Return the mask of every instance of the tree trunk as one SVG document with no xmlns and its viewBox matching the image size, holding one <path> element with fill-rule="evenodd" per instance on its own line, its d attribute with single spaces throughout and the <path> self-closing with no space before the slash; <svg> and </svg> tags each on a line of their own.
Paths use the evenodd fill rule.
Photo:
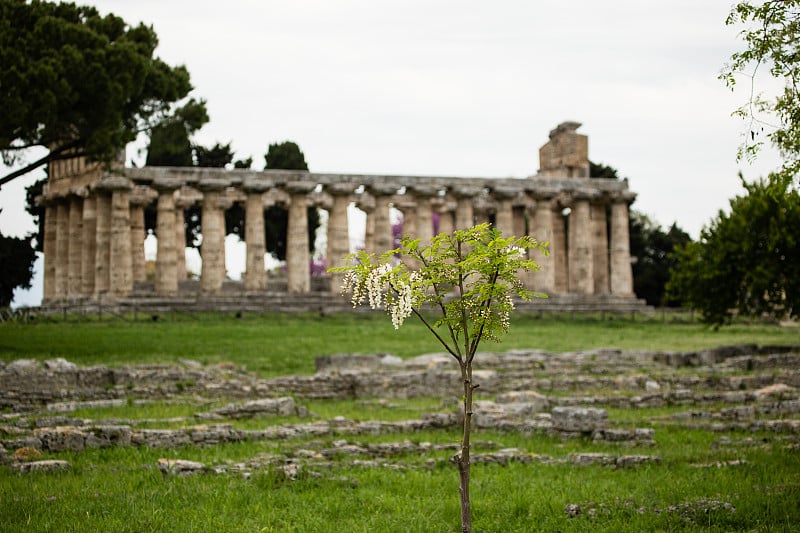
<svg viewBox="0 0 800 533">
<path fill-rule="evenodd" d="M 472 527 L 469 486 L 470 482 L 470 437 L 472 410 L 472 398 L 474 387 L 472 383 L 472 371 L 471 362 L 465 362 L 461 364 L 461 370 L 464 388 L 464 408 L 463 433 L 460 453 L 457 459 L 457 465 L 459 473 L 460 483 L 460 490 L 462 533 L 471 533 Z"/>
</svg>

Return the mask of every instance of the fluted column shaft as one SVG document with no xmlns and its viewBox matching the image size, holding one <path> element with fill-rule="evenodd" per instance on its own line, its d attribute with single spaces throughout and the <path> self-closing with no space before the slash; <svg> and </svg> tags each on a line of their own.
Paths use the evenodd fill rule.
<svg viewBox="0 0 800 533">
<path fill-rule="evenodd" d="M 552 238 L 550 248 L 550 258 L 553 269 L 553 291 L 557 294 L 564 294 L 568 292 L 569 288 L 569 275 L 567 259 L 567 246 L 565 224 L 562 208 L 559 204 L 554 202 L 552 206 L 551 217 L 552 215 Z"/>
<path fill-rule="evenodd" d="M 504 237 L 509 237 L 514 235 L 514 229 L 513 208 L 511 198 L 497 198 L 497 205 L 498 203 L 495 219 L 495 227 L 501 232 Z"/>
<path fill-rule="evenodd" d="M 569 269 L 569 291 L 578 294 L 594 294 L 594 281 L 591 235 L 592 231 L 591 218 L 591 208 L 588 199 L 578 199 L 574 202 L 569 221 L 569 249 L 568 253 Z"/>
<path fill-rule="evenodd" d="M 633 280 L 630 256 L 629 217 L 627 201 L 614 201 L 611 211 L 611 293 L 616 296 L 633 296 Z"/>
<path fill-rule="evenodd" d="M 307 183 L 300 183 L 295 187 L 289 187 L 291 200 L 288 211 L 287 244 L 286 258 L 287 266 L 287 276 L 288 292 L 293 293 L 308 293 L 310 289 L 310 278 L 309 265 L 310 261 L 309 246 L 307 209 L 308 205 L 306 194 L 312 188 L 305 187 Z"/>
<path fill-rule="evenodd" d="M 95 282 L 94 291 L 95 295 L 99 295 L 107 293 L 110 288 L 110 250 L 111 228 L 111 199 L 109 194 L 100 192 L 96 195 L 96 203 L 95 268 Z"/>
<path fill-rule="evenodd" d="M 218 293 L 222 288 L 225 275 L 225 221 L 221 195 L 221 188 L 216 188 L 213 184 L 204 188 L 201 225 L 202 233 L 201 260 L 202 258 L 201 291 L 209 293 Z"/>
<path fill-rule="evenodd" d="M 146 262 L 144 248 L 145 231 L 144 204 L 132 201 L 130 210 L 131 226 L 131 242 L 132 264 L 132 277 L 134 284 L 146 281 Z"/>
<path fill-rule="evenodd" d="M 68 201 L 62 200 L 57 203 L 56 217 L 57 221 L 56 232 L 55 282 L 55 299 L 61 299 L 66 298 L 68 294 L 69 284 L 69 215 L 70 207 Z"/>
<path fill-rule="evenodd" d="M 478 191 L 466 190 L 460 190 L 457 188 L 454 192 L 457 199 L 457 206 L 455 216 L 455 230 L 463 230 L 468 229 L 474 226 L 474 214 L 473 199 L 474 195 L 478 194 Z"/>
<path fill-rule="evenodd" d="M 331 192 L 333 196 L 333 203 L 329 214 L 327 239 L 326 262 L 327 268 L 344 266 L 349 252 L 349 238 L 348 207 L 350 200 L 349 196 L 350 190 L 337 190 L 331 186 Z M 339 273 L 330 273 L 330 290 L 334 293 L 340 292 L 343 279 L 343 275 Z"/>
<path fill-rule="evenodd" d="M 94 294 L 95 279 L 96 241 L 97 226 L 96 198 L 93 194 L 84 198 L 82 211 L 83 223 L 82 256 L 81 267 L 82 265 L 82 293 L 88 297 Z"/>
<path fill-rule="evenodd" d="M 109 274 L 112 293 L 116 296 L 125 296 L 129 294 L 133 287 L 131 244 L 131 235 L 129 191 L 123 188 L 111 191 L 111 246 L 110 253 L 111 257 Z"/>
<path fill-rule="evenodd" d="M 594 203 L 591 207 L 593 255 L 594 292 L 597 294 L 609 294 L 609 272 L 608 249 L 608 239 L 606 209 L 606 205 L 602 203 Z"/>
<path fill-rule="evenodd" d="M 82 226 L 83 220 L 82 210 L 83 208 L 83 199 L 77 196 L 72 196 L 69 201 L 69 227 L 68 231 L 69 239 L 68 272 L 68 297 L 73 298 L 81 297 L 82 289 L 82 258 L 83 252 L 82 248 L 83 232 Z"/>
<path fill-rule="evenodd" d="M 246 268 L 244 276 L 244 285 L 246 290 L 264 290 L 266 286 L 266 278 L 264 257 L 266 252 L 264 218 L 264 206 L 261 192 L 250 191 L 247 195 L 245 207 L 245 230 L 246 252 Z"/>
<path fill-rule="evenodd" d="M 48 199 L 45 208 L 44 231 L 44 240 L 43 244 L 44 258 L 43 301 L 48 302 L 53 300 L 56 294 L 55 285 L 56 281 L 57 249 L 57 207 L 52 200 Z"/>
<path fill-rule="evenodd" d="M 175 228 L 176 220 L 176 208 L 173 188 L 160 188 L 157 203 L 157 220 L 156 224 L 157 250 L 155 276 L 155 288 L 158 295 L 165 296 L 175 296 L 178 291 L 178 275 L 176 261 L 177 252 L 176 247 L 176 232 Z"/>
<path fill-rule="evenodd" d="M 538 271 L 532 272 L 531 280 L 529 289 L 543 292 L 548 294 L 553 292 L 555 287 L 555 267 L 552 254 L 553 248 L 553 217 L 555 216 L 552 203 L 548 201 L 539 201 L 537 207 L 535 214 L 532 235 L 538 242 L 549 242 L 550 256 L 546 256 L 536 253 L 532 258 L 542 268 Z"/>
<path fill-rule="evenodd" d="M 420 239 L 421 244 L 425 245 L 429 244 L 433 236 L 433 221 L 432 216 L 433 214 L 431 202 L 431 197 L 423 193 L 416 197 L 415 224 L 415 233 L 412 237 Z"/>
</svg>

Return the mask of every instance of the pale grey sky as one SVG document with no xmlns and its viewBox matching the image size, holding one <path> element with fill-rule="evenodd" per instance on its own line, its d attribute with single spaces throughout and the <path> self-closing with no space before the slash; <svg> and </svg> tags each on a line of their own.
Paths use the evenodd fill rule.
<svg viewBox="0 0 800 533">
<path fill-rule="evenodd" d="M 270 143 L 291 139 L 300 145 L 312 171 L 498 177 L 533 175 L 538 170 L 538 150 L 553 127 L 565 120 L 579 121 L 590 140 L 590 159 L 616 167 L 638 195 L 634 207 L 666 227 L 675 221 L 693 236 L 741 189 L 736 173 L 741 169 L 749 179 L 764 175 L 779 165 L 774 153 L 765 153 L 754 167 L 734 160 L 745 124 L 729 114 L 749 96 L 744 88 L 732 94 L 717 77 L 730 54 L 741 47 L 736 30 L 723 24 L 732 2 L 721 0 L 496 1 L 450 0 L 231 0 L 225 1 L 101 0 L 92 2 L 102 13 L 113 12 L 131 23 L 152 23 L 161 41 L 156 54 L 171 64 L 185 64 L 193 77 L 194 96 L 207 99 L 211 120 L 195 138 L 201 144 L 232 141 L 238 157 L 253 156 L 255 168 L 263 168 L 263 155 Z M 4 186 L 0 193 L 0 230 L 19 235 L 33 229 L 23 214 L 23 188 L 34 176 Z M 127 158 L 142 160 L 132 144 Z"/>
</svg>

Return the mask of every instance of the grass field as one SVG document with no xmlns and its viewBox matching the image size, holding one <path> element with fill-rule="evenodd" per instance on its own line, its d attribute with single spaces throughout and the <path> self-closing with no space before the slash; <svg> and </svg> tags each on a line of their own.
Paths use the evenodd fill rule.
<svg viewBox="0 0 800 533">
<path fill-rule="evenodd" d="M 270 315 L 251 318 L 212 317 L 153 322 L 129 322 L 118 320 L 102 322 L 53 322 L 37 324 L 0 324 L 0 360 L 7 361 L 18 358 L 44 359 L 60 356 L 79 364 L 167 363 L 180 358 L 195 359 L 207 364 L 228 361 L 244 366 L 265 376 L 313 373 L 315 356 L 342 353 L 392 353 L 403 358 L 443 350 L 417 320 L 408 320 L 400 330 L 394 330 L 386 316 L 378 312 L 345 314 L 322 317 L 315 315 Z M 781 327 L 767 324 L 730 326 L 715 330 L 699 324 L 663 322 L 659 320 L 633 321 L 628 319 L 602 320 L 595 318 L 562 319 L 518 314 L 513 317 L 510 331 L 501 344 L 487 342 L 481 346 L 484 351 L 504 351 L 514 349 L 537 349 L 560 352 L 609 347 L 624 349 L 686 351 L 732 344 L 800 344 L 800 327 Z"/>
<path fill-rule="evenodd" d="M 280 469 L 253 466 L 250 478 L 231 472 L 184 477 L 164 476 L 156 465 L 160 458 L 192 460 L 228 468 L 238 464 L 258 465 L 266 457 L 301 457 L 337 446 L 337 440 L 360 445 L 406 441 L 451 445 L 460 440 L 456 428 L 412 433 L 333 435 L 164 449 L 141 447 L 88 449 L 78 452 L 45 453 L 44 458 L 69 460 L 70 470 L 22 474 L 0 465 L 0 532 L 64 531 L 327 532 L 446 532 L 459 530 L 458 479 L 447 450 L 395 455 L 378 466 L 336 455 L 290 480 Z M 656 446 L 640 449 L 583 438 L 567 439 L 545 434 L 477 429 L 474 454 L 508 448 L 555 460 L 473 465 L 472 497 L 475 531 L 515 532 L 798 531 L 800 520 L 800 452 L 797 435 L 683 425 L 669 420 L 669 416 L 701 408 L 676 405 L 636 410 L 609 409 L 609 426 L 655 428 Z M 314 356 L 341 353 L 391 353 L 404 357 L 441 351 L 419 324 L 411 320 L 397 333 L 382 315 L 310 316 L 223 317 L 151 322 L 93 322 L 0 324 L 0 360 L 63 357 L 80 365 L 162 363 L 188 358 L 205 363 L 232 361 L 265 377 L 314 371 Z M 504 343 L 483 345 L 484 350 L 539 349 L 557 352 L 606 347 L 648 350 L 685 351 L 741 343 L 781 345 L 800 343 L 800 330 L 769 325 L 738 325 L 714 331 L 696 324 L 587 318 L 571 320 L 517 316 Z M 173 401 L 131 402 L 115 407 L 83 409 L 67 414 L 73 420 L 127 420 L 141 428 L 171 428 L 191 425 L 193 413 L 229 402 L 226 398 L 177 397 Z M 411 399 L 299 400 L 317 420 L 406 420 L 434 412 L 452 412 L 453 402 L 442 402 L 432 390 L 432 397 Z M 573 465 L 562 461 L 573 453 L 647 454 L 660 456 L 661 462 L 630 468 Z M 0 413 L 0 440 L 8 439 L 50 414 L 44 411 L 20 414 Z M 251 420 L 223 421 L 243 430 L 309 421 L 298 417 L 260 417 Z M 710 405 L 701 409 L 720 414 L 726 405 Z M 580 510 L 575 517 L 564 511 L 571 504 Z M 721 439 L 747 444 L 721 445 Z"/>
</svg>

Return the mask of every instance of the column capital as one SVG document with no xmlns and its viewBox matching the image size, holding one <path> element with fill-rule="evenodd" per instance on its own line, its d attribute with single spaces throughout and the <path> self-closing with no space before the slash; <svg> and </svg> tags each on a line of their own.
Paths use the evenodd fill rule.
<svg viewBox="0 0 800 533">
<path fill-rule="evenodd" d="M 160 192 L 165 191 L 167 192 L 176 190 L 180 188 L 184 185 L 184 181 L 180 179 L 167 177 L 159 177 L 154 179 L 151 184 L 152 188 Z"/>
<path fill-rule="evenodd" d="M 481 194 L 483 190 L 482 188 L 475 186 L 456 186 L 451 188 L 448 192 L 452 193 L 456 198 L 472 198 Z"/>
<path fill-rule="evenodd" d="M 110 192 L 115 191 L 130 191 L 133 187 L 133 183 L 130 179 L 120 176 L 107 176 L 93 183 L 91 187 L 94 190 L 106 191 Z"/>
<path fill-rule="evenodd" d="M 141 185 L 136 185 L 133 189 L 130 198 L 131 204 L 135 206 L 144 206 L 149 205 L 152 201 L 158 197 L 158 195 L 156 191 L 149 187 Z"/>
<path fill-rule="evenodd" d="M 427 184 L 416 184 L 407 186 L 407 191 L 411 191 L 414 196 L 421 197 L 426 197 L 430 198 L 437 197 L 439 192 L 440 188 L 433 185 Z"/>
<path fill-rule="evenodd" d="M 227 188 L 230 184 L 230 180 L 221 178 L 202 178 L 197 182 L 197 187 L 200 191 L 207 192 L 217 192 L 222 191 Z"/>
<path fill-rule="evenodd" d="M 367 190 L 375 196 L 392 196 L 398 193 L 399 188 L 398 186 L 383 182 L 373 183 L 364 186 L 366 190 Z"/>
<path fill-rule="evenodd" d="M 337 196 L 346 196 L 354 194 L 356 189 L 357 188 L 355 184 L 347 182 L 337 182 L 324 185 L 324 191 L 332 195 Z"/>
<path fill-rule="evenodd" d="M 629 205 L 636 199 L 637 193 L 631 192 L 633 191 L 621 191 L 611 194 L 610 197 L 612 203 L 625 203 Z"/>
<path fill-rule="evenodd" d="M 292 195 L 303 195 L 307 194 L 311 192 L 316 188 L 317 184 L 313 182 L 301 181 L 295 181 L 289 182 L 285 185 L 286 190 Z"/>
</svg>

